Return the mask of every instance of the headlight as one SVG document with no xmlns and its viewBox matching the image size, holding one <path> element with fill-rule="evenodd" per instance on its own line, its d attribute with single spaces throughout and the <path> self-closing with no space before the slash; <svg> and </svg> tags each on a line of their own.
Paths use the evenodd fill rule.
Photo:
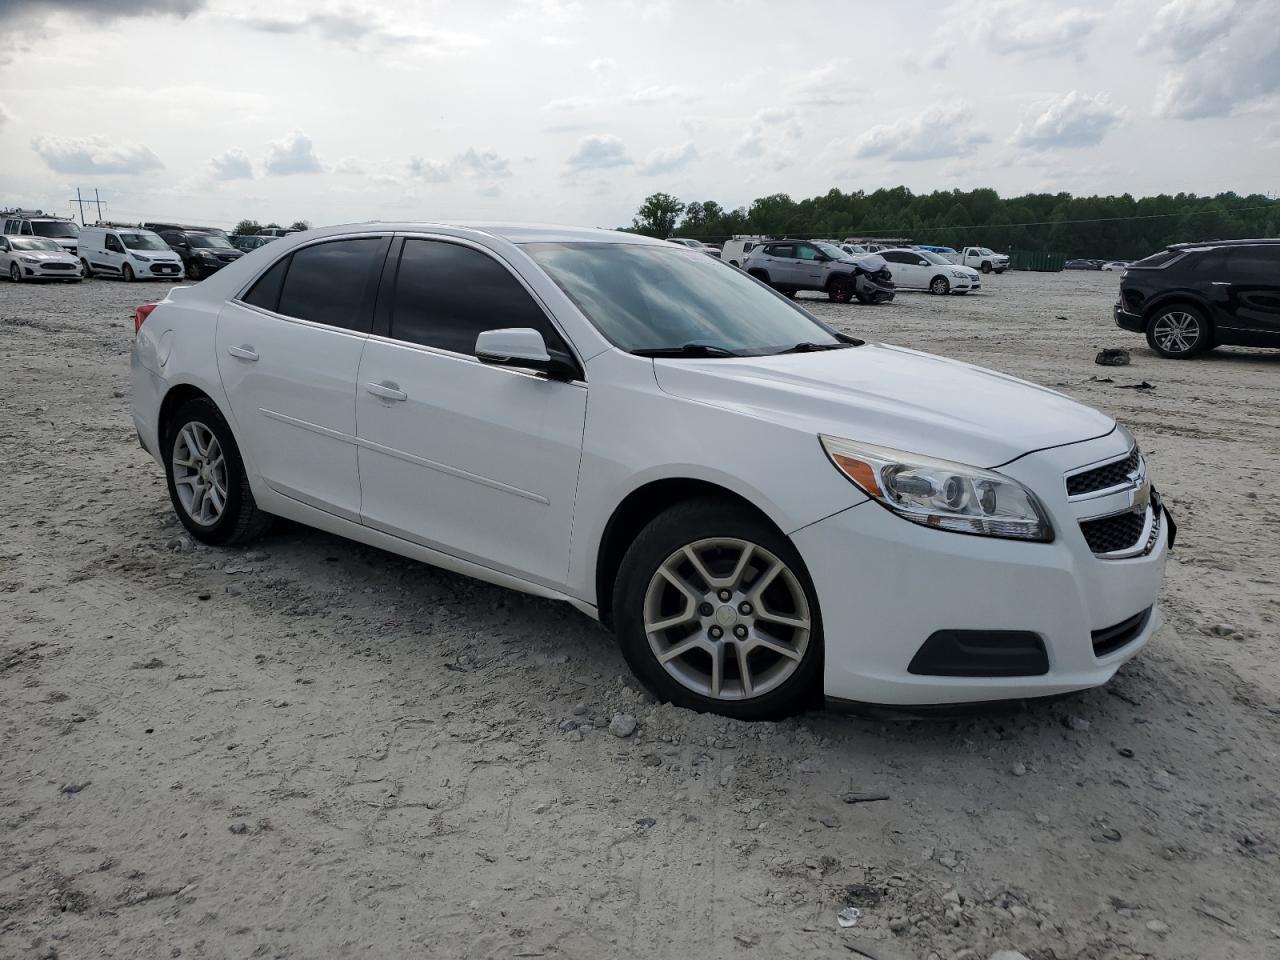
<svg viewBox="0 0 1280 960">
<path fill-rule="evenodd" d="M 990 470 L 823 435 L 819 440 L 835 467 L 871 498 L 905 519 L 935 529 L 1012 539 L 1046 542 L 1053 540 L 1052 526 L 1034 494 L 1016 480 Z"/>
<path fill-rule="evenodd" d="M 152 258 L 135 253 L 132 254 L 132 258 L 140 262 L 147 263 L 151 262 Z"/>
<path fill-rule="evenodd" d="M 35 264 L 40 262 L 39 258 L 26 256 L 19 257 L 23 262 Z"/>
<path fill-rule="evenodd" d="M 964 272 L 956 270 L 952 272 L 953 277 L 961 279 L 967 279 L 969 275 Z"/>
<path fill-rule="evenodd" d="M 212 252 L 208 250 L 201 250 L 197 252 L 197 256 L 207 258 L 213 256 Z"/>
</svg>

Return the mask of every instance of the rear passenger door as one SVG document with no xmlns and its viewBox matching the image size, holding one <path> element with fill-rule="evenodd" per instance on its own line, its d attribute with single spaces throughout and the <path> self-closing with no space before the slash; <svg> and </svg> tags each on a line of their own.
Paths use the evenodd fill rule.
<svg viewBox="0 0 1280 960">
<path fill-rule="evenodd" d="M 791 285 L 797 283 L 797 265 L 795 243 L 776 243 L 766 246 L 766 259 L 765 268 L 768 272 L 770 281 L 774 285 Z"/>
<path fill-rule="evenodd" d="M 483 330 L 530 327 L 541 332 L 549 350 L 572 353 L 546 311 L 507 264 L 482 248 L 447 238 L 408 237 L 392 251 L 379 298 L 378 333 L 369 340 L 359 371 L 356 409 L 363 522 L 373 528 L 527 580 L 561 587 L 567 575 L 571 527 L 587 401 L 587 384 L 551 379 L 536 373 L 481 363 L 475 356 L 476 337 Z"/>
<path fill-rule="evenodd" d="M 1253 332 L 1280 345 L 1280 244 L 1260 244 L 1255 246 L 1227 248 L 1227 272 L 1230 288 L 1228 311 L 1231 325 L 1240 330 Z"/>
<path fill-rule="evenodd" d="M 235 437 L 255 473 L 274 491 L 304 504 L 359 523 L 360 493 L 355 441 L 355 390 L 360 361 L 372 323 L 374 298 L 391 237 L 372 235 L 313 243 L 279 259 L 238 297 L 225 305 L 219 317 L 216 338 L 217 365 L 232 413 Z"/>
</svg>

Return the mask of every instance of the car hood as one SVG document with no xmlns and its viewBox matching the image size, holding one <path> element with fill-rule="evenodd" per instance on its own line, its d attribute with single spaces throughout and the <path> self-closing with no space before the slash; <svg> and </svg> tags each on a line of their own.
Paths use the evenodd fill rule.
<svg viewBox="0 0 1280 960">
<path fill-rule="evenodd" d="M 655 375 L 662 391 L 691 400 L 733 409 L 818 434 L 824 433 L 983 467 L 997 466 L 1032 451 L 1081 441 L 1109 434 L 1116 424 L 1109 416 L 1047 389 L 990 370 L 912 350 L 880 344 L 845 349 L 778 356 L 695 360 L 654 360 Z"/>
</svg>

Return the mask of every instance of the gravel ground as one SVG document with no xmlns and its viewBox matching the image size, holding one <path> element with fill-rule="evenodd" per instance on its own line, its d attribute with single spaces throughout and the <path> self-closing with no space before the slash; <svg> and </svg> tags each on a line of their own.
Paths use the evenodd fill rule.
<svg viewBox="0 0 1280 960">
<path fill-rule="evenodd" d="M 1119 416 L 1137 432 L 1182 528 L 1162 598 L 1168 625 L 1107 688 L 1047 702 L 925 716 L 813 714 L 778 724 L 740 724 L 654 704 L 632 681 L 607 632 L 566 607 L 508 592 L 287 524 L 247 551 L 194 546 L 172 516 L 158 467 L 137 446 L 127 411 L 127 355 L 140 287 L 100 280 L 68 287 L 0 285 L 0 912 L 0 957 L 269 957 L 849 957 L 982 960 L 1005 948 L 1035 960 L 1280 957 L 1278 577 L 1280 573 L 1280 353 L 1223 349 L 1194 362 L 1165 362 L 1109 322 L 1115 274 L 991 276 L 983 293 L 960 298 L 905 294 L 888 307 L 812 305 L 846 331 L 970 360 L 1047 384 Z M 1101 346 L 1130 347 L 1134 364 L 1117 370 L 1092 364 Z M 617 713 L 638 723 L 626 738 L 607 729 Z M 861 910 L 855 927 L 836 920 L 847 905 Z M 992 583 L 991 603 L 1017 603 Z"/>
</svg>

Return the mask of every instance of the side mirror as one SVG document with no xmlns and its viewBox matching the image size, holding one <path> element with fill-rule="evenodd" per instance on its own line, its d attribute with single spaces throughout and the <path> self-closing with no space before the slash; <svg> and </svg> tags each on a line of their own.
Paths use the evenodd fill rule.
<svg viewBox="0 0 1280 960">
<path fill-rule="evenodd" d="M 478 335 L 476 343 L 476 356 L 482 363 L 540 371 L 555 379 L 574 380 L 579 375 L 576 366 L 569 357 L 558 351 L 553 354 L 549 351 L 540 332 L 531 328 L 507 328 L 483 331 Z"/>
</svg>

